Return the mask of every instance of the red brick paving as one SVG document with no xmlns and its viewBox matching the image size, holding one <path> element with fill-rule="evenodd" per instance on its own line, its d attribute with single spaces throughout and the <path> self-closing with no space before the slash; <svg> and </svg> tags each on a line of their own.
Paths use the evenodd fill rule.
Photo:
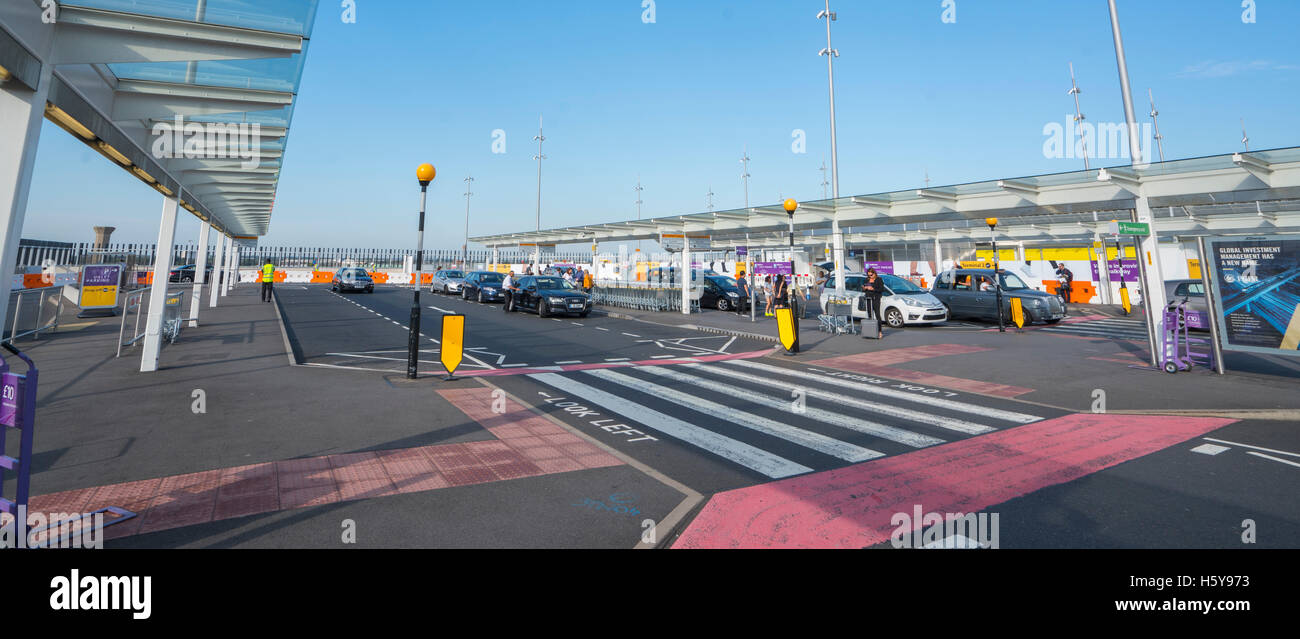
<svg viewBox="0 0 1300 639">
<path fill-rule="evenodd" d="M 497 440 L 301 458 L 87 488 L 33 497 L 28 512 L 83 513 L 114 505 L 139 514 L 136 518 L 105 528 L 105 540 L 244 516 L 341 502 L 619 465 L 623 461 L 513 401 L 506 399 L 502 415 L 493 412 L 492 390 L 485 388 L 438 391 L 443 397 L 495 435 Z"/>
</svg>

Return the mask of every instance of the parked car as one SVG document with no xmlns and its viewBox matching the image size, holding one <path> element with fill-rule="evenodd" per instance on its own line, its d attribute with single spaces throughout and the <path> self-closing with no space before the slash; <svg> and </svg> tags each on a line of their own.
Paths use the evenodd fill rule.
<svg viewBox="0 0 1300 639">
<path fill-rule="evenodd" d="M 197 270 L 196 264 L 184 265 L 172 269 L 169 274 L 169 281 L 174 282 L 194 282 Z M 211 282 L 212 267 L 208 266 L 205 270 L 207 276 L 204 281 Z"/>
<path fill-rule="evenodd" d="M 433 274 L 431 282 L 431 292 L 439 292 L 446 294 L 460 293 L 464 282 L 465 275 L 463 271 L 452 269 L 439 269 Z"/>
<path fill-rule="evenodd" d="M 930 293 L 943 303 L 952 318 L 968 318 L 997 321 L 995 273 L 993 269 L 953 269 L 942 273 L 936 279 Z M 1011 299 L 1020 298 L 1027 325 L 1036 322 L 1055 324 L 1065 317 L 1065 310 L 1058 296 L 1032 289 L 1016 273 L 1000 268 L 997 273 L 1002 290 L 1003 301 L 1001 311 L 1003 319 L 1009 322 L 1011 317 Z"/>
<path fill-rule="evenodd" d="M 1167 280 L 1165 284 L 1167 301 L 1173 303 L 1187 301 L 1186 308 L 1189 315 L 1198 313 L 1201 317 L 1189 321 L 1189 328 L 1203 330 L 1209 330 L 1209 321 L 1208 317 L 1211 312 L 1202 280 L 1196 279 L 1185 279 L 1183 280 Z"/>
<path fill-rule="evenodd" d="M 335 272 L 332 282 L 331 291 L 342 293 L 350 291 L 363 291 L 367 293 L 374 293 L 374 282 L 368 272 L 361 268 L 350 267 L 342 268 Z"/>
<path fill-rule="evenodd" d="M 700 302 L 701 307 L 712 307 L 720 311 L 733 311 L 739 308 L 748 308 L 749 299 L 741 297 L 740 290 L 735 279 L 727 276 L 719 275 L 706 275 Z"/>
<path fill-rule="evenodd" d="M 881 301 L 881 312 L 884 322 L 895 329 L 910 324 L 938 324 L 947 321 L 949 314 L 946 308 L 938 298 L 908 280 L 894 275 L 877 273 L 885 289 Z M 866 311 L 857 306 L 866 277 L 864 273 L 845 274 L 846 295 L 850 300 L 853 316 L 857 318 L 866 318 Z M 824 314 L 829 300 L 836 292 L 836 279 L 832 274 L 825 283 L 819 301 Z"/>
<path fill-rule="evenodd" d="M 519 281 L 518 290 L 513 297 L 512 310 L 527 310 L 536 312 L 541 318 L 557 314 L 575 314 L 581 317 L 587 317 L 592 307 L 591 299 L 574 285 L 557 276 L 524 276 Z"/>
<path fill-rule="evenodd" d="M 467 274 L 464 278 L 461 293 L 462 298 L 466 300 L 476 300 L 481 303 L 492 301 L 500 301 L 504 298 L 500 287 L 504 282 L 504 274 L 488 271 L 474 271 Z"/>
</svg>

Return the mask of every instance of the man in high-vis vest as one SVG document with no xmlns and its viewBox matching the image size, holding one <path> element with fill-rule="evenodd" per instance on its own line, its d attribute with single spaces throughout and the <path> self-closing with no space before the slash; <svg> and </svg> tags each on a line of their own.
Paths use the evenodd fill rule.
<svg viewBox="0 0 1300 639">
<path fill-rule="evenodd" d="M 271 302 L 274 273 L 275 268 L 270 259 L 268 259 L 261 269 L 262 293 L 262 301 L 267 302 Z"/>
</svg>

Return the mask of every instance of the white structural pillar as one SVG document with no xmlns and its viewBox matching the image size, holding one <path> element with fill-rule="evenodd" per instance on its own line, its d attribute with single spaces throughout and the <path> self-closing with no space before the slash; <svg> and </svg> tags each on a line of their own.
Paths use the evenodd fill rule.
<svg viewBox="0 0 1300 639">
<path fill-rule="evenodd" d="M 1094 233 L 1094 259 L 1098 273 L 1098 285 L 1100 302 L 1103 304 L 1112 304 L 1112 293 L 1109 272 L 1106 247 L 1101 241 L 1101 237 L 1099 233 Z"/>
<path fill-rule="evenodd" d="M 149 297 L 145 332 L 142 349 L 141 372 L 152 372 L 157 370 L 161 346 L 164 305 L 166 299 L 177 220 L 178 200 L 174 197 L 164 197 L 155 261 L 152 270 L 152 282 Z"/>
<path fill-rule="evenodd" d="M 7 290 L 17 262 L 19 242 L 23 228 L 46 100 L 51 82 L 50 65 L 44 65 L 36 90 L 32 90 L 13 78 L 0 85 L 0 182 L 0 281 Z M 8 294 L 0 297 L 0 318 L 7 317 Z"/>
<path fill-rule="evenodd" d="M 681 299 L 682 303 L 682 313 L 689 315 L 691 310 L 690 307 L 690 282 L 691 278 L 690 257 L 689 238 L 687 233 L 683 232 L 682 265 L 681 277 L 682 293 Z"/>
<path fill-rule="evenodd" d="M 207 251 L 211 226 L 208 221 L 201 221 L 196 260 L 190 314 L 189 327 L 197 327 L 202 302 L 201 298 L 204 285 L 206 281 Z"/>
<path fill-rule="evenodd" d="M 236 256 L 238 248 L 233 237 L 226 237 L 226 256 L 225 269 L 226 273 L 225 282 L 222 288 L 222 296 L 228 295 L 233 285 L 233 280 L 237 275 L 237 266 Z"/>
<path fill-rule="evenodd" d="M 218 234 L 215 243 L 214 250 L 213 273 L 213 281 L 211 284 L 209 294 L 209 307 L 217 307 L 221 289 L 224 284 L 225 278 L 224 260 L 225 254 L 225 238 L 224 234 Z"/>
<path fill-rule="evenodd" d="M 932 273 L 936 279 L 940 273 L 944 271 L 941 244 L 940 240 L 937 234 L 936 234 L 933 241 L 934 245 L 935 265 L 935 273 Z"/>
</svg>

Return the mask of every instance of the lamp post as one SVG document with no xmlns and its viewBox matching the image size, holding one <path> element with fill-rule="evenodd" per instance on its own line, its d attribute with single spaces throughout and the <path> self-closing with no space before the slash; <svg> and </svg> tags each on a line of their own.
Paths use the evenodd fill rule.
<svg viewBox="0 0 1300 639">
<path fill-rule="evenodd" d="M 993 253 L 994 286 L 995 288 L 996 306 L 998 318 L 998 327 L 1000 332 L 1005 332 L 1006 329 L 1002 311 L 1002 302 L 1003 300 L 999 269 L 999 256 L 997 248 L 995 230 L 998 223 L 998 219 L 994 217 L 990 217 L 985 220 L 990 229 Z"/>
<path fill-rule="evenodd" d="M 463 180 L 467 183 L 466 200 L 465 239 L 462 249 L 462 268 L 468 270 L 468 235 L 470 204 L 470 198 L 472 195 L 472 183 L 474 179 L 472 175 Z"/>
<path fill-rule="evenodd" d="M 413 289 L 413 301 L 411 309 L 408 342 L 408 356 L 407 379 L 416 379 L 418 375 L 417 370 L 420 329 L 420 278 L 422 267 L 422 254 L 427 188 L 436 176 L 436 171 L 433 165 L 426 163 L 417 167 L 417 178 L 421 187 L 421 199 L 418 225 L 417 246 L 417 252 L 415 258 L 415 285 Z"/>
<path fill-rule="evenodd" d="M 790 277 L 787 281 L 787 295 L 793 324 L 794 346 L 790 352 L 798 352 L 799 318 L 795 312 L 796 304 L 794 289 L 795 273 L 795 235 L 793 218 L 799 204 L 793 199 L 785 199 L 782 205 L 788 216 L 789 222 Z"/>
</svg>

